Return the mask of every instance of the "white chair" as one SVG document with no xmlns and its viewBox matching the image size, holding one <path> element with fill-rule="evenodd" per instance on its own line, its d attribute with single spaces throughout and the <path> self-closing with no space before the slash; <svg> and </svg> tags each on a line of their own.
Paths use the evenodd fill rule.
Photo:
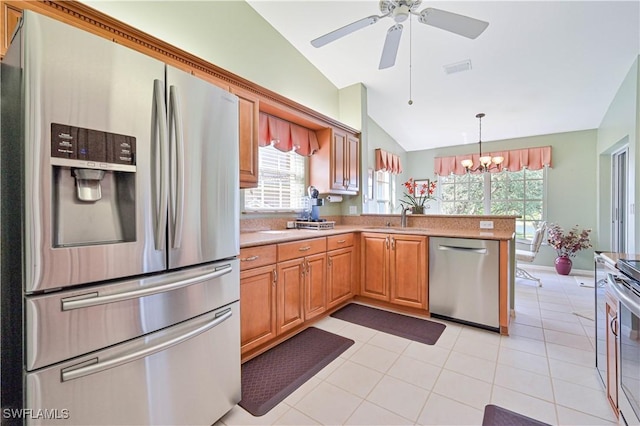
<svg viewBox="0 0 640 426">
<path fill-rule="evenodd" d="M 520 267 L 517 263 L 522 262 L 533 262 L 541 246 L 547 227 L 546 222 L 541 221 L 536 229 L 532 240 L 516 240 L 516 277 L 530 280 L 538 282 L 538 286 L 542 286 L 540 279 L 533 276 L 528 272 Z"/>
</svg>

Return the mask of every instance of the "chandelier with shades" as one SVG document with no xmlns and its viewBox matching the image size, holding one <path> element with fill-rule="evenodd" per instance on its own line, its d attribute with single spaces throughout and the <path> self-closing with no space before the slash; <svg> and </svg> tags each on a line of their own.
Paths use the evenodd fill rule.
<svg viewBox="0 0 640 426">
<path fill-rule="evenodd" d="M 475 117 L 479 119 L 479 160 L 480 164 L 475 168 L 473 168 L 474 163 L 472 159 L 465 159 L 461 161 L 461 165 L 466 169 L 467 173 L 472 172 L 486 172 L 493 169 L 501 170 L 501 164 L 504 160 L 504 157 L 498 156 L 493 157 L 489 155 L 484 155 L 483 157 L 481 143 L 482 145 L 481 136 L 481 124 L 482 118 L 486 115 L 483 113 L 478 113 Z"/>
</svg>

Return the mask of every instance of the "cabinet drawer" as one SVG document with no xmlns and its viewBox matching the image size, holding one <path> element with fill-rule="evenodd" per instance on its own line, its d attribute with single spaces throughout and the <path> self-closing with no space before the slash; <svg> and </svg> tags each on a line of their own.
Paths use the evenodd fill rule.
<svg viewBox="0 0 640 426">
<path fill-rule="evenodd" d="M 240 251 L 240 271 L 276 263 L 276 245 L 265 245 L 267 246 L 262 246 L 243 248 Z"/>
<path fill-rule="evenodd" d="M 319 253 L 326 251 L 327 247 L 326 237 L 310 239 L 278 244 L 278 262 L 280 262 Z"/>
<path fill-rule="evenodd" d="M 354 233 L 349 233 L 347 234 L 341 234 L 327 237 L 327 250 L 332 250 L 346 247 L 353 246 L 354 240 Z"/>
</svg>

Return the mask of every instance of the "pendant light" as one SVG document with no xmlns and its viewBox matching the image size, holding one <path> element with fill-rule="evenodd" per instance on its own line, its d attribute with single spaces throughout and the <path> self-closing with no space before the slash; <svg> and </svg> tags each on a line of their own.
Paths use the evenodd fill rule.
<svg viewBox="0 0 640 426">
<path fill-rule="evenodd" d="M 475 168 L 473 168 L 473 159 L 466 159 L 461 161 L 461 165 L 466 169 L 467 173 L 472 172 L 486 172 L 490 170 L 496 169 L 501 170 L 501 164 L 504 160 L 504 157 L 498 156 L 493 157 L 489 155 L 484 155 L 483 157 L 482 150 L 481 131 L 482 127 L 481 124 L 482 118 L 486 115 L 483 113 L 478 113 L 475 117 L 479 119 L 479 160 L 480 164 Z"/>
</svg>

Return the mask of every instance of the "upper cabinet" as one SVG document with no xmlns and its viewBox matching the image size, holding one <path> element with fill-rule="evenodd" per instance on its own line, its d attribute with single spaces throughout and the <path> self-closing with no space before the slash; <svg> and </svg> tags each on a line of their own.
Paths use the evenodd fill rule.
<svg viewBox="0 0 640 426">
<path fill-rule="evenodd" d="M 357 195 L 360 188 L 360 142 L 357 135 L 338 128 L 332 127 L 317 132 L 319 136 L 320 150 L 310 158 L 310 184 L 314 186 L 322 193 L 332 193 L 350 195 Z"/>
<path fill-rule="evenodd" d="M 310 183 L 324 193 L 356 195 L 360 187 L 360 145 L 357 131 L 335 120 L 270 90 L 256 84 L 110 17 L 79 1 L 52 0 L 42 1 L 0 1 L 0 29 L 1 35 L 0 56 L 4 56 L 23 9 L 29 9 L 67 23 L 148 55 L 212 83 L 239 96 L 239 188 L 255 188 L 258 184 L 258 156 L 260 111 L 315 132 L 318 137 L 319 151 L 310 157 Z"/>
<path fill-rule="evenodd" d="M 12 5 L 10 5 L 5 2 L 0 2 L 0 27 L 1 35 L 0 58 L 1 60 L 3 58 L 11 42 L 11 38 L 22 15 L 22 10 Z"/>
<path fill-rule="evenodd" d="M 232 87 L 231 92 L 238 96 L 239 100 L 239 130 L 240 188 L 253 188 L 258 186 L 258 163 L 259 109 L 259 97 L 247 91 Z"/>
</svg>

